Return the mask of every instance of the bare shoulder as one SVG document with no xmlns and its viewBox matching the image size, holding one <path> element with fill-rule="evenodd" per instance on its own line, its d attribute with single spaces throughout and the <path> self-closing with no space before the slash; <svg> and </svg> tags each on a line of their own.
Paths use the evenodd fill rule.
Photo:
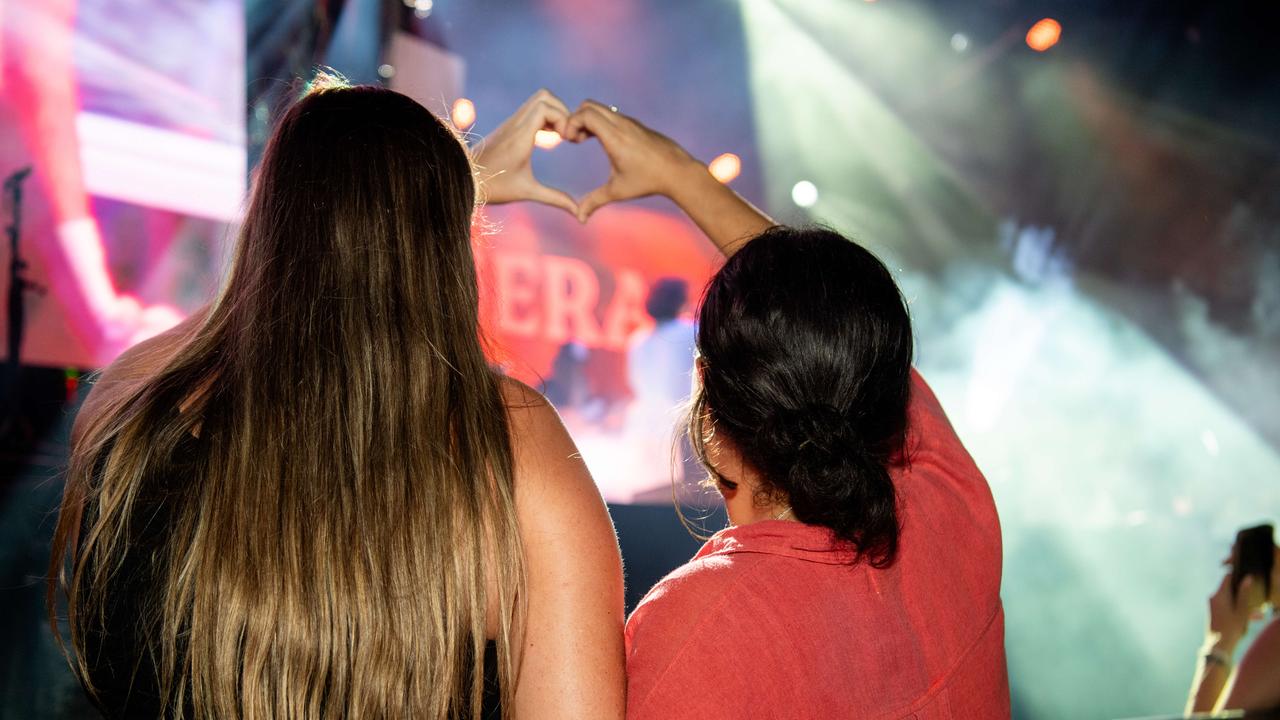
<svg viewBox="0 0 1280 720">
<path fill-rule="evenodd" d="M 502 376 L 500 380 L 500 389 L 514 430 L 517 422 L 521 431 L 535 430 L 540 426 L 553 420 L 557 424 L 561 424 L 557 413 L 546 398 L 527 384 L 510 377 Z"/>
<path fill-rule="evenodd" d="M 524 553 L 527 585 L 527 611 L 521 663 L 522 670 L 515 694 L 516 715 L 525 719 L 558 718 L 622 718 L 625 683 L 622 647 L 623 588 L 621 562 L 614 530 L 603 499 L 555 409 L 541 395 L 524 384 L 504 379 L 502 389 L 509 417 L 515 468 L 516 511 Z"/>
<path fill-rule="evenodd" d="M 504 377 L 501 381 L 502 392 L 509 419 L 513 450 L 517 467 L 517 479 L 538 482 L 552 479 L 546 473 L 567 475 L 571 479 L 585 473 L 586 468 L 558 413 L 545 397 L 529 386 L 515 379 Z"/>
<path fill-rule="evenodd" d="M 509 418 L 515 470 L 517 512 L 520 516 L 524 535 L 536 534 L 540 529 L 558 533 L 582 531 L 597 535 L 607 535 L 616 554 L 616 542 L 603 499 L 582 458 L 556 410 L 545 397 L 525 384 L 511 378 L 502 378 L 502 391 Z"/>
</svg>

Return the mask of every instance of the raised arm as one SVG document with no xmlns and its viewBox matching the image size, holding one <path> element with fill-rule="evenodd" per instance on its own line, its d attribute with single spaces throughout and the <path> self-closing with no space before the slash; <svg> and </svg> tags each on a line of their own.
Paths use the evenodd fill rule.
<svg viewBox="0 0 1280 720">
<path fill-rule="evenodd" d="M 1261 592 L 1254 592 L 1255 580 L 1252 576 L 1244 578 L 1238 594 L 1231 591 L 1231 576 L 1228 572 L 1210 599 L 1206 635 L 1186 707 L 1187 714 L 1228 710 L 1255 710 L 1270 709 L 1280 702 L 1280 621 L 1274 620 L 1260 633 L 1237 668 L 1233 664 L 1237 647 L 1247 632 L 1249 624 L 1263 598 Z M 1279 567 L 1273 582 L 1280 581 Z"/>
<path fill-rule="evenodd" d="M 527 594 L 525 629 L 520 652 L 514 716 L 521 720 L 558 719 L 622 719 L 625 708 L 625 679 L 623 637 L 623 583 L 621 562 L 616 537 L 606 507 L 578 452 L 552 407 L 536 392 L 511 380 L 505 386 L 514 449 L 517 513 L 525 555 Z"/>
<path fill-rule="evenodd" d="M 587 100 L 569 118 L 564 135 L 576 143 L 593 136 L 599 140 L 611 162 L 612 172 L 606 183 L 581 199 L 578 204 L 578 217 L 583 223 L 598 208 L 608 203 L 653 195 L 662 195 L 672 199 L 727 257 L 751 238 L 775 224 L 773 220 L 711 175 L 704 164 L 694 158 L 677 143 L 628 116 L 600 103 Z"/>
</svg>

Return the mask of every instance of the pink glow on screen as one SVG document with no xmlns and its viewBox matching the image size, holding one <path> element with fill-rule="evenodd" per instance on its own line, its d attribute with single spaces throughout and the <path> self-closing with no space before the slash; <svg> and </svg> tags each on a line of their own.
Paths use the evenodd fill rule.
<svg viewBox="0 0 1280 720">
<path fill-rule="evenodd" d="M 148 0 L 125 5 L 85 0 L 0 0 L 0 176 L 29 165 L 33 170 L 23 189 L 19 248 L 28 265 L 24 280 L 49 289 L 46 296 L 26 294 L 21 362 L 98 368 L 129 346 L 172 327 L 207 294 L 219 275 L 226 225 L 238 217 L 246 185 L 243 4 L 236 0 L 211 0 L 191 5 Z"/>
</svg>

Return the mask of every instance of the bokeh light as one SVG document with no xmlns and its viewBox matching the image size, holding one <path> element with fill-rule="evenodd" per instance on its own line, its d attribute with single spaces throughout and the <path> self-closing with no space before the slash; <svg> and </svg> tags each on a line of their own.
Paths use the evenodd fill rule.
<svg viewBox="0 0 1280 720">
<path fill-rule="evenodd" d="M 474 103 L 470 100 L 466 98 L 459 98 L 454 103 L 451 110 L 451 118 L 455 127 L 460 130 L 465 130 L 472 126 L 476 119 L 476 109 Z"/>
<path fill-rule="evenodd" d="M 1044 52 L 1058 43 L 1061 33 L 1061 25 L 1055 20 L 1051 18 L 1042 18 L 1031 27 L 1026 36 L 1026 45 L 1039 52 Z"/>
<path fill-rule="evenodd" d="M 550 130 L 538 130 L 535 135 L 534 143 L 537 147 L 548 150 L 557 146 L 562 142 L 562 138 L 557 132 Z"/>
<path fill-rule="evenodd" d="M 804 208 L 808 208 L 813 206 L 817 202 L 819 195 L 817 187 L 811 182 L 807 180 L 803 180 L 796 183 L 792 188 L 791 195 L 793 202 L 798 206 Z"/>
<path fill-rule="evenodd" d="M 726 184 L 732 181 L 740 174 L 741 168 L 741 160 L 735 153 L 723 153 L 715 158 L 709 163 L 708 168 L 711 174 L 720 182 Z"/>
</svg>

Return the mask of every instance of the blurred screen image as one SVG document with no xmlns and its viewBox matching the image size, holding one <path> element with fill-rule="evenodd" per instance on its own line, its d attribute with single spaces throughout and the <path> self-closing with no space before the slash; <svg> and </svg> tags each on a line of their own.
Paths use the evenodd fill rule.
<svg viewBox="0 0 1280 720">
<path fill-rule="evenodd" d="M 92 368 L 103 365 L 132 343 L 170 327 L 214 292 L 222 265 L 228 225 L 239 213 L 247 178 L 245 162 L 243 8 L 237 0 L 189 3 L 52 0 L 3 0 L 0 4 L 0 46 L 4 70 L 0 93 L 0 171 L 6 175 L 28 166 L 32 171 L 21 191 L 20 255 L 30 264 L 25 279 L 48 292 L 26 294 L 25 335 L 20 352 L 24 363 Z M 12 223 L 14 194 L 6 193 L 6 223 Z"/>
</svg>

